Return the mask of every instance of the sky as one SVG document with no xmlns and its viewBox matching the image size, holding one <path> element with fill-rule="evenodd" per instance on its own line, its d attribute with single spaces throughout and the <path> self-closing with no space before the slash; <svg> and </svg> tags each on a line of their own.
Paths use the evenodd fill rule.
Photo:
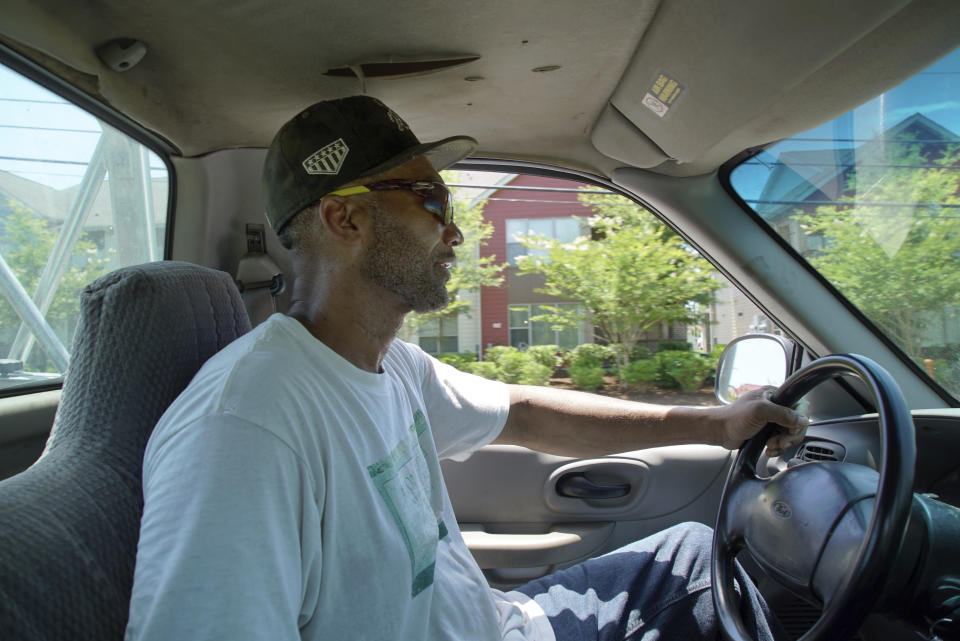
<svg viewBox="0 0 960 641">
<path fill-rule="evenodd" d="M 0 65 L 0 169 L 61 190 L 79 183 L 99 139 L 102 128 L 97 119 L 51 92 Z M 166 170 L 158 157 L 152 155 L 151 162 L 155 176 L 165 174 Z"/>
</svg>

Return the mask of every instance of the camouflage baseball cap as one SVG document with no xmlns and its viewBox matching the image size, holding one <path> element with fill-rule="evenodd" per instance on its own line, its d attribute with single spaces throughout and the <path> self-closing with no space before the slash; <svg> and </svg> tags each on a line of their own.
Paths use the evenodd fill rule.
<svg viewBox="0 0 960 641">
<path fill-rule="evenodd" d="M 262 182 L 266 203 L 266 216 L 274 232 L 279 232 L 295 214 L 346 183 L 394 168 L 420 155 L 425 156 L 438 171 L 464 158 L 476 149 L 477 141 L 467 136 L 457 136 L 430 143 L 421 143 L 404 120 L 379 100 L 368 96 L 355 96 L 313 104 L 285 124 L 273 139 L 264 164 Z"/>
</svg>

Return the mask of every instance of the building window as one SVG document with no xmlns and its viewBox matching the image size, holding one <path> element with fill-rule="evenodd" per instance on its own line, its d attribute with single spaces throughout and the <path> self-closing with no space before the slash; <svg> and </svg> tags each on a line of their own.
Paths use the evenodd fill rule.
<svg viewBox="0 0 960 641">
<path fill-rule="evenodd" d="M 458 352 L 458 344 L 457 317 L 452 318 L 436 319 L 427 322 L 420 326 L 418 333 L 420 347 L 429 354 L 452 353 Z"/>
<path fill-rule="evenodd" d="M 518 304 L 509 305 L 510 339 L 511 346 L 523 349 L 531 345 L 545 345 L 554 344 L 565 349 L 571 349 L 583 342 L 582 327 L 572 328 L 557 331 L 552 329 L 548 323 L 541 321 L 531 321 L 530 318 L 547 312 L 541 305 Z M 559 303 L 557 307 L 577 307 L 577 303 Z"/>
<path fill-rule="evenodd" d="M 577 217 L 562 217 L 560 218 L 506 219 L 507 253 L 508 260 L 511 265 L 516 265 L 516 257 L 525 255 L 540 256 L 546 254 L 541 250 L 530 250 L 518 241 L 518 236 L 530 234 L 555 239 L 561 242 L 571 242 L 583 233 L 582 220 Z"/>
</svg>

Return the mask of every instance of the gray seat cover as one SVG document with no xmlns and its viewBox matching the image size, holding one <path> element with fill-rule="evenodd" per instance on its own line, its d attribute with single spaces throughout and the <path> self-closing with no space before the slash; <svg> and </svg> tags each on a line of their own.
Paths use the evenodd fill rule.
<svg viewBox="0 0 960 641">
<path fill-rule="evenodd" d="M 251 328 L 241 298 L 231 278 L 225 273 L 185 263 L 159 262 L 122 269 L 100 278 L 84 289 L 71 360 L 53 428 L 41 459 L 25 471 L 0 483 L 0 636 L 3 640 L 122 639 L 126 623 L 142 507 L 141 472 L 144 447 L 157 420 L 209 357 Z"/>
</svg>

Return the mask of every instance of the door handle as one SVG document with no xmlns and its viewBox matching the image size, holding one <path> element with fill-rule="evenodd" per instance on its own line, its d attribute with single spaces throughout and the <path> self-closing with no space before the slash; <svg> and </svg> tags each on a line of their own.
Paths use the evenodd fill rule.
<svg viewBox="0 0 960 641">
<path fill-rule="evenodd" d="M 562 476 L 556 483 L 556 490 L 559 495 L 566 497 L 584 499 L 610 499 L 619 498 L 627 495 L 631 489 L 630 484 L 602 484 L 592 481 L 583 472 L 572 472 Z"/>
</svg>

